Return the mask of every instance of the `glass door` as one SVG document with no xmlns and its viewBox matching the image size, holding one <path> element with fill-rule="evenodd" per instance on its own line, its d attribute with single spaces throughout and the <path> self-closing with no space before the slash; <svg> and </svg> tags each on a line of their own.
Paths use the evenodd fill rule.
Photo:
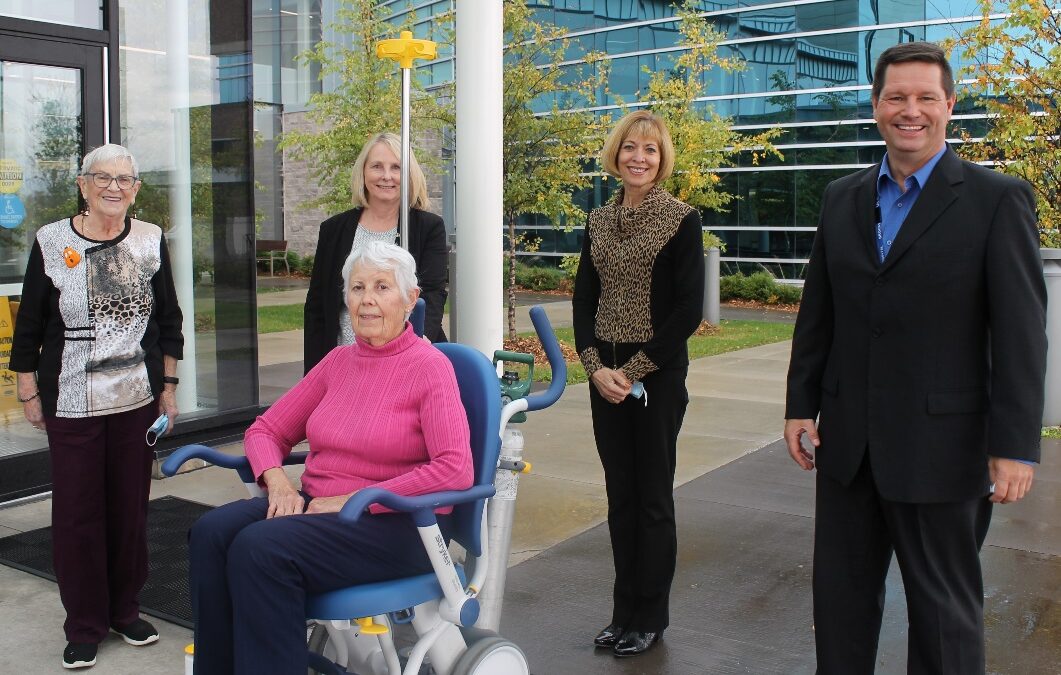
<svg viewBox="0 0 1061 675">
<path fill-rule="evenodd" d="M 25 267 L 38 228 L 76 213 L 79 206 L 75 179 L 84 150 L 104 142 L 104 48 L 42 39 L 5 36 L 0 41 L 0 501 L 35 492 L 50 482 L 45 436 L 25 422 L 21 405 L 16 399 L 15 374 L 6 369 Z"/>
</svg>

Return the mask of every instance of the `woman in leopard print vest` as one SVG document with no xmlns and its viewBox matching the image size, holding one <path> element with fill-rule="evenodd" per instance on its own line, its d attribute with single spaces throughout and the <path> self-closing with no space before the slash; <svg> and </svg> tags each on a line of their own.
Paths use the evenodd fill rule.
<svg viewBox="0 0 1061 675">
<path fill-rule="evenodd" d="M 675 466 L 676 442 L 688 401 L 685 383 L 688 367 L 687 340 L 701 322 L 704 274 L 701 223 L 698 211 L 672 197 L 659 185 L 672 174 L 675 154 L 668 129 L 660 118 L 648 111 L 637 111 L 624 117 L 610 134 L 602 152 L 602 167 L 623 184 L 613 200 L 591 212 L 584 238 L 573 301 L 575 345 L 592 383 L 590 398 L 596 446 L 605 472 L 609 508 L 608 517 L 615 571 L 612 621 L 593 640 L 598 647 L 611 647 L 616 657 L 641 654 L 656 643 L 669 623 L 669 594 L 675 566 L 677 544 L 672 487 Z"/>
</svg>

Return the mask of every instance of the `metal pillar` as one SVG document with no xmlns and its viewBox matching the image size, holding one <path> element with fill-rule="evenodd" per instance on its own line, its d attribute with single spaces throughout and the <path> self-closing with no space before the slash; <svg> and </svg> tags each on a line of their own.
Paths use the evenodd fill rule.
<svg viewBox="0 0 1061 675">
<path fill-rule="evenodd" d="M 472 346 L 490 357 L 502 345 L 503 325 L 502 262 L 503 185 L 502 174 L 503 135 L 502 130 L 503 80 L 503 7 L 501 2 L 483 2 L 479 0 L 456 0 L 456 150 L 455 154 L 456 176 L 455 222 L 458 241 L 457 273 L 455 294 L 460 304 L 456 332 L 462 343 Z"/>
<path fill-rule="evenodd" d="M 716 247 L 705 249 L 704 255 L 705 259 L 705 287 L 702 318 L 709 323 L 716 326 L 720 324 L 720 249 Z"/>
<path fill-rule="evenodd" d="M 1048 350 L 1045 383 L 1045 403 L 1042 424 L 1047 427 L 1061 425 L 1061 249 L 1040 249 L 1043 264 L 1048 296 L 1047 321 Z"/>
</svg>

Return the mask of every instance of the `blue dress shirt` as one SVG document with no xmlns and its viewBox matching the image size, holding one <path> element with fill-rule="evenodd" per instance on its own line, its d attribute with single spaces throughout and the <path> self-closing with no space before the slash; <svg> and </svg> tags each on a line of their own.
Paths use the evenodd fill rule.
<svg viewBox="0 0 1061 675">
<path fill-rule="evenodd" d="M 882 162 L 877 181 L 877 194 L 875 235 L 880 263 L 884 261 L 902 225 L 918 198 L 923 187 L 940 159 L 947 150 L 945 146 L 905 180 L 905 190 L 901 189 L 890 171 L 887 152 Z"/>
</svg>

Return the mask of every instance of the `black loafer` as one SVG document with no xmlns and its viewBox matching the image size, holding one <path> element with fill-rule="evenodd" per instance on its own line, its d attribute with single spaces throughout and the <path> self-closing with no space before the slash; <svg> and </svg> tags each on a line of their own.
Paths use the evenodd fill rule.
<svg viewBox="0 0 1061 675">
<path fill-rule="evenodd" d="M 623 627 L 615 623 L 611 623 L 597 634 L 593 641 L 596 647 L 614 647 L 617 642 L 624 631 Z"/>
<path fill-rule="evenodd" d="M 624 632 L 621 637 L 615 644 L 613 648 L 613 654 L 617 657 L 626 657 L 639 655 L 651 649 L 658 641 L 662 635 L 662 631 L 658 632 L 650 632 L 634 631 L 632 630 Z"/>
</svg>

